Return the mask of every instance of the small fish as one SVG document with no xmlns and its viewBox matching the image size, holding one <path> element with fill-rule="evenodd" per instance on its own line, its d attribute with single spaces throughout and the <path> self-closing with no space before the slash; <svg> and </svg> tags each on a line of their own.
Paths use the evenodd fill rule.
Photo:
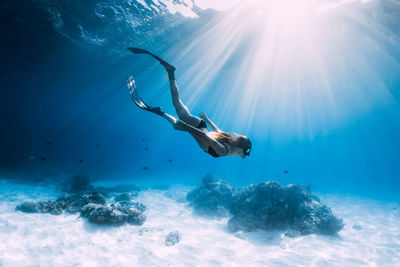
<svg viewBox="0 0 400 267">
<path fill-rule="evenodd" d="M 143 166 L 142 169 L 146 171 L 149 169 L 147 166 Z"/>
<path fill-rule="evenodd" d="M 288 174 L 288 170 L 284 170 L 284 173 L 287 174 Z"/>
<path fill-rule="evenodd" d="M 169 163 L 173 163 L 171 162 L 174 160 L 170 159 L 168 161 Z"/>
<path fill-rule="evenodd" d="M 144 150 L 147 151 L 150 149 L 147 147 L 145 147 Z"/>
<path fill-rule="evenodd" d="M 98 144 L 96 144 L 96 148 L 99 148 L 101 146 Z"/>
<path fill-rule="evenodd" d="M 147 140 L 144 138 L 142 138 L 141 141 L 144 142 Z"/>
<path fill-rule="evenodd" d="M 43 161 L 47 160 L 46 159 L 46 157 L 41 157 L 40 159 Z"/>
<path fill-rule="evenodd" d="M 52 140 L 48 139 L 47 142 L 47 144 L 52 144 Z"/>
<path fill-rule="evenodd" d="M 84 160 L 83 159 L 79 159 L 79 161 L 81 164 Z"/>
</svg>

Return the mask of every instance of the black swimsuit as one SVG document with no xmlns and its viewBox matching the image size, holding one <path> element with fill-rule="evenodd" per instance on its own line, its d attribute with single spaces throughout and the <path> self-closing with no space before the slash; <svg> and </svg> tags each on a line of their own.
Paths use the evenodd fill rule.
<svg viewBox="0 0 400 267">
<path fill-rule="evenodd" d="M 195 127 L 199 129 L 203 128 L 207 128 L 206 123 L 205 121 L 201 119 L 201 121 L 197 127 Z"/>
<path fill-rule="evenodd" d="M 210 146 L 209 146 L 207 151 L 204 152 L 211 154 L 210 155 L 214 157 L 216 158 L 221 156 L 219 155 L 218 155 L 214 149 Z"/>
<path fill-rule="evenodd" d="M 214 157 L 216 158 L 221 156 L 220 155 L 216 153 L 216 151 L 210 146 L 209 146 L 207 151 L 204 152 L 211 154 L 210 155 Z M 199 124 L 196 128 L 200 129 L 205 128 L 207 128 L 206 123 L 205 121 L 201 119 L 201 122 Z M 225 146 L 226 151 L 228 151 L 228 149 L 224 143 L 220 143 Z"/>
</svg>

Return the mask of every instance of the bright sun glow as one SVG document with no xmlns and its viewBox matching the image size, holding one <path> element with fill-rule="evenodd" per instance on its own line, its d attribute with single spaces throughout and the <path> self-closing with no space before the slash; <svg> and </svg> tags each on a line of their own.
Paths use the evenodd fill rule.
<svg viewBox="0 0 400 267">
<path fill-rule="evenodd" d="M 390 100 L 391 95 L 372 66 L 366 63 L 371 61 L 366 56 L 376 54 L 380 45 L 373 39 L 366 37 L 381 35 L 388 32 L 378 24 L 371 24 L 371 13 L 365 12 L 365 7 L 372 1 L 362 0 L 244 0 L 233 2 L 229 0 L 230 8 L 194 33 L 195 37 L 178 50 L 181 62 L 188 62 L 188 67 L 180 78 L 186 87 L 193 88 L 185 98 L 192 107 L 198 102 L 199 96 L 217 100 L 210 103 L 210 107 L 201 107 L 205 110 L 211 110 L 217 105 L 224 108 L 224 112 L 209 115 L 221 123 L 231 123 L 235 117 L 233 128 L 246 130 L 251 127 L 252 131 L 267 136 L 269 132 L 284 134 L 295 132 L 301 138 L 306 138 L 330 129 L 346 117 L 356 115 L 355 110 L 361 112 L 369 109 L 369 104 L 362 101 L 354 102 L 354 97 L 374 99 L 374 103 L 383 103 Z M 382 36 L 376 39 L 384 39 L 394 43 L 400 39 L 392 34 L 389 39 Z M 219 81 L 224 81 L 222 89 Z M 381 53 L 380 58 L 388 57 Z"/>
<path fill-rule="evenodd" d="M 314 0 L 304 0 L 306 1 L 294 0 L 244 0 L 239 2 L 240 7 L 247 7 L 251 8 L 255 10 L 255 14 L 259 16 L 265 16 L 269 18 L 267 19 L 273 20 L 278 23 L 288 24 L 293 25 L 305 22 L 310 14 L 312 14 L 313 8 L 313 4 Z"/>
</svg>

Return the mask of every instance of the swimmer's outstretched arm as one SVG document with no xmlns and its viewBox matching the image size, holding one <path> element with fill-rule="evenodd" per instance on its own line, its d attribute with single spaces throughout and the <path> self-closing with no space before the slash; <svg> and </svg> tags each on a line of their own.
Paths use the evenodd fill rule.
<svg viewBox="0 0 400 267">
<path fill-rule="evenodd" d="M 219 142 L 212 138 L 207 135 L 207 136 L 209 139 L 209 144 L 219 156 L 224 156 L 228 155 L 228 151 L 226 146 L 225 146 Z"/>
<path fill-rule="evenodd" d="M 218 132 L 222 132 L 207 116 L 204 112 L 202 112 L 198 115 L 212 128 L 213 131 Z"/>
</svg>

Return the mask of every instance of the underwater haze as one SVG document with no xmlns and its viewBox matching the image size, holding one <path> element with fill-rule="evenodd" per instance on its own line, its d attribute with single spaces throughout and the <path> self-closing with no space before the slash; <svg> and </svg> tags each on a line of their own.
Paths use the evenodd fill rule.
<svg viewBox="0 0 400 267">
<path fill-rule="evenodd" d="M 55 265 L 110 266 L 148 265 L 197 266 L 219 265 L 274 266 L 366 266 L 395 266 L 400 263 L 400 216 L 398 207 L 400 192 L 400 2 L 394 0 L 136 0 L 69 1 L 65 0 L 19 0 L 0 2 L 1 39 L 0 142 L 1 211 L 0 222 L 0 266 L 48 266 Z M 180 197 L 201 183 L 201 178 L 208 174 L 239 188 L 274 180 L 282 185 L 301 184 L 319 195 L 345 223 L 339 239 L 318 239 L 314 235 L 286 240 L 271 234 L 252 234 L 236 237 L 225 230 L 227 218 L 216 221 L 193 217 Z M 96 184 L 136 184 L 145 188 L 157 185 L 160 189 L 141 192 L 137 198 L 147 206 L 145 228 L 130 226 L 103 231 L 79 221 L 75 217 L 34 214 L 22 215 L 13 209 L 23 200 L 44 200 L 54 197 L 54 186 L 77 174 L 86 175 Z M 139 47 L 150 51 L 176 67 L 175 75 L 182 100 L 194 115 L 203 112 L 224 131 L 248 136 L 253 144 L 250 157 L 212 157 L 203 151 L 188 133 L 177 131 L 163 118 L 138 108 L 130 98 L 125 79 L 133 75 L 139 93 L 145 102 L 175 116 L 166 71 L 153 57 L 131 53 L 126 47 Z M 181 242 L 173 247 L 173 257 L 165 250 L 158 250 L 159 237 L 174 229 L 183 233 Z M 41 239 L 58 244 L 56 233 L 62 233 L 58 238 L 67 240 L 55 250 L 43 243 L 42 249 L 31 248 L 21 261 L 14 258 L 21 247 Z M 72 224 L 79 237 L 70 239 L 73 233 L 63 231 L 62 226 Z M 99 246 L 100 239 L 110 240 L 117 237 L 107 249 Z M 198 248 L 206 242 L 218 247 L 213 255 L 206 247 Z M 130 244 L 126 233 L 139 236 L 138 243 Z M 17 237 L 16 244 L 6 243 L 10 231 Z M 33 262 L 38 255 L 45 255 L 52 261 Z M 199 232 L 185 233 L 189 225 L 198 227 Z M 30 232 L 36 225 L 47 234 Z M 73 246 L 88 239 L 87 248 Z M 129 254 L 128 242 L 139 254 Z M 160 185 L 172 186 L 164 195 Z M 315 254 L 305 256 L 301 254 L 314 249 Z M 378 238 L 374 233 L 377 228 L 383 229 Z M 128 255 L 129 261 L 112 253 Z M 246 253 L 256 255 L 250 261 Z M 165 210 L 168 220 L 160 215 Z M 264 254 L 269 247 L 274 253 Z M 105 251 L 103 258 L 94 258 Z M 46 221 L 53 227 L 45 228 Z M 245 246 L 249 251 L 239 251 Z"/>
<path fill-rule="evenodd" d="M 182 183 L 191 183 L 191 179 L 209 173 L 245 185 L 269 178 L 286 183 L 310 184 L 316 189 L 326 192 L 345 192 L 380 198 L 397 198 L 400 178 L 399 89 L 400 83 L 400 5 L 395 1 L 324 1 L 306 0 L 302 5 L 289 1 L 268 5 L 255 0 L 235 9 L 231 1 L 172 1 L 6 1 L 1 3 L 2 37 L 1 47 L 2 59 L 0 166 L 3 173 L 25 179 L 48 177 L 53 179 L 78 172 L 102 179 L 121 179 L 154 178 L 168 184 L 170 176 Z M 203 111 L 223 130 L 248 135 L 253 142 L 253 151 L 250 158 L 212 158 L 201 150 L 187 133 L 174 131 L 166 121 L 136 107 L 130 100 L 125 82 L 128 76 L 133 75 L 142 98 L 151 105 L 160 106 L 169 113 L 175 115 L 169 93 L 167 76 L 161 65 L 151 57 L 134 55 L 127 50 L 128 46 L 146 48 L 177 67 L 176 76 L 183 101 L 195 115 Z"/>
</svg>

